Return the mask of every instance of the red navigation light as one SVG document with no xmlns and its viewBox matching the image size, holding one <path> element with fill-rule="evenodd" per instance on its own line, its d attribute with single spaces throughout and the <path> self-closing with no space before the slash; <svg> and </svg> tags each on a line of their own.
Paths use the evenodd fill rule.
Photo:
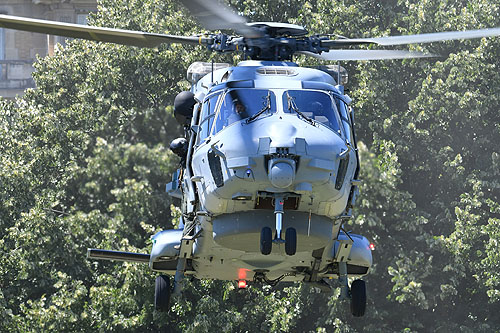
<svg viewBox="0 0 500 333">
<path fill-rule="evenodd" d="M 245 289 L 247 286 L 247 282 L 244 280 L 239 280 L 238 283 L 238 288 L 241 289 Z"/>
<path fill-rule="evenodd" d="M 238 280 L 246 280 L 247 276 L 247 273 L 249 270 L 250 269 L 240 268 L 238 270 Z"/>
<path fill-rule="evenodd" d="M 370 243 L 369 247 L 371 251 L 372 249 L 372 252 L 375 248 L 375 244 L 374 243 Z"/>
</svg>

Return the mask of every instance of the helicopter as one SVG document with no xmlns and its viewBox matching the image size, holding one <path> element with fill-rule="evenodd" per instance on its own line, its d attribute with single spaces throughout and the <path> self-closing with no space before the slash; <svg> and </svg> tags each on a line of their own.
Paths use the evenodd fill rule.
<svg viewBox="0 0 500 333">
<path fill-rule="evenodd" d="M 96 249 L 88 249 L 87 258 L 147 263 L 152 270 L 160 273 L 155 282 L 155 309 L 168 312 L 171 297 L 181 294 L 185 277 L 235 281 L 241 290 L 251 283 L 275 286 L 281 282 L 303 282 L 327 291 L 338 285 L 341 289 L 340 298 L 350 300 L 352 314 L 357 317 L 363 316 L 366 309 L 366 284 L 361 278 L 369 273 L 373 261 L 372 252 L 373 246 L 366 237 L 344 230 L 344 223 L 350 219 L 359 194 L 360 168 L 355 126 L 355 114 L 344 88 L 348 78 L 346 70 L 339 65 L 301 67 L 292 61 L 295 55 L 305 55 L 327 61 L 358 61 L 433 57 L 428 53 L 389 49 L 354 49 L 349 47 L 364 45 L 392 46 L 494 36 L 500 35 L 500 28 L 369 38 L 336 38 L 310 34 L 305 28 L 295 24 L 271 22 L 249 22 L 230 8 L 214 0 L 180 0 L 190 13 L 209 31 L 233 30 L 237 35 L 220 33 L 192 36 L 180 36 L 87 26 L 4 15 L 0 15 L 0 27 L 141 47 L 155 47 L 163 43 L 178 43 L 203 46 L 214 52 L 241 52 L 245 60 L 237 64 L 195 62 L 186 70 L 191 89 L 178 94 L 174 101 L 174 115 L 184 129 L 184 136 L 171 142 L 170 149 L 180 157 L 180 166 L 165 189 L 171 196 L 180 200 L 181 214 L 178 229 L 166 229 L 152 236 L 153 245 L 149 254 Z"/>
</svg>

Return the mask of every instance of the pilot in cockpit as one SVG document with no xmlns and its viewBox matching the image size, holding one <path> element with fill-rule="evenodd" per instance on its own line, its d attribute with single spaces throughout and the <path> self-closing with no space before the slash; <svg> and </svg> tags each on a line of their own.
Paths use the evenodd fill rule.
<svg viewBox="0 0 500 333">
<path fill-rule="evenodd" d="M 324 114 L 324 108 L 322 104 L 323 103 L 317 102 L 319 101 L 315 101 L 311 104 L 310 109 L 314 116 L 323 116 Z"/>
<path fill-rule="evenodd" d="M 248 114 L 247 114 L 245 105 L 239 100 L 235 99 L 233 103 L 232 109 L 230 115 L 228 116 L 227 125 L 229 125 L 235 122 L 248 117 Z"/>
<path fill-rule="evenodd" d="M 311 118 L 315 120 L 315 121 L 323 124 L 331 128 L 335 128 L 334 123 L 331 121 L 334 116 L 326 110 L 322 103 L 318 102 L 319 101 L 315 101 L 309 106 L 311 113 L 312 111 L 312 116 Z"/>
</svg>

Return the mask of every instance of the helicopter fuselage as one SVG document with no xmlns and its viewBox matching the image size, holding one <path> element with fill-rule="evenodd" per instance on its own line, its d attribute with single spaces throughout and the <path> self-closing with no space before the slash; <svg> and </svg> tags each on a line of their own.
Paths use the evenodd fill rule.
<svg viewBox="0 0 500 333">
<path fill-rule="evenodd" d="M 318 69 L 302 68 L 289 62 L 245 61 L 236 66 L 215 70 L 194 84 L 192 90 L 197 100 L 191 122 L 185 170 L 181 174 L 184 223 L 192 229 L 193 238 L 189 258 L 192 271 L 187 273 L 197 277 L 227 280 L 253 280 L 257 274 L 265 273 L 268 280 L 282 278 L 287 281 L 301 281 L 314 270 L 322 272 L 320 277 L 332 277 L 336 275 L 333 263 L 339 250 L 339 236 L 343 218 L 348 217 L 357 192 L 358 159 L 347 97 L 331 75 Z M 371 264 L 371 254 L 365 237 L 353 239 L 355 250 L 350 258 L 344 258 L 352 266 L 351 273 L 366 274 Z M 258 250 L 262 229 L 266 228 L 275 229 L 272 248 L 266 256 Z M 287 255 L 281 229 L 296 229 L 296 248 L 292 255 Z M 159 260 L 161 253 L 153 248 L 151 261 Z M 277 202 L 281 203 L 283 211 L 277 211 Z M 186 195 L 195 191 L 197 197 Z"/>
</svg>

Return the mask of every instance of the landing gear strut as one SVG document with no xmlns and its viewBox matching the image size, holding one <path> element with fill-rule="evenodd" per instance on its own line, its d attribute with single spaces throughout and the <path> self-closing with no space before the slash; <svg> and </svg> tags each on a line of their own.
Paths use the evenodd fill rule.
<svg viewBox="0 0 500 333">
<path fill-rule="evenodd" d="M 296 228 L 287 228 L 285 234 L 285 239 L 282 238 L 282 222 L 284 211 L 283 207 L 284 203 L 284 196 L 276 196 L 275 199 L 275 211 L 274 211 L 276 219 L 276 231 L 275 238 L 271 240 L 272 236 L 272 232 L 270 227 L 265 227 L 261 230 L 260 247 L 261 253 L 264 255 L 270 255 L 272 248 L 272 243 L 285 243 L 285 251 L 287 255 L 292 255 L 296 254 L 297 240 Z"/>
<path fill-rule="evenodd" d="M 339 298 L 342 299 L 350 299 L 350 306 L 351 312 L 354 317 L 361 317 L 364 315 L 366 307 L 366 286 L 364 280 L 356 280 L 352 282 L 350 290 L 348 283 L 347 266 L 346 262 L 339 262 L 339 281 L 341 285 L 341 292 Z"/>
</svg>

